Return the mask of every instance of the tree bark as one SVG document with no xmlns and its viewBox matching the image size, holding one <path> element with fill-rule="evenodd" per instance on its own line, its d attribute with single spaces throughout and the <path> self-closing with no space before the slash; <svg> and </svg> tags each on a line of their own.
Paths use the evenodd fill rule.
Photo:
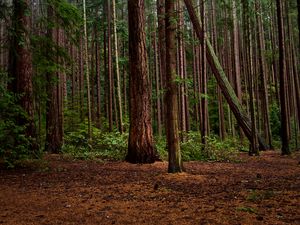
<svg viewBox="0 0 300 225">
<path fill-rule="evenodd" d="M 201 128 L 201 141 L 205 149 L 207 142 L 207 136 L 209 135 L 208 124 L 208 110 L 207 89 L 207 67 L 206 50 L 206 46 L 205 42 L 206 38 L 206 34 L 205 30 L 207 25 L 206 24 L 206 9 L 205 0 L 201 0 L 201 13 L 202 25 L 205 29 L 202 29 L 202 33 L 203 39 L 200 40 L 201 44 L 201 83 L 201 95 L 202 93 L 201 100 L 201 110 L 202 120 L 200 124 Z"/>
<path fill-rule="evenodd" d="M 287 99 L 286 93 L 287 87 L 287 75 L 286 71 L 285 52 L 285 43 L 283 21 L 283 16 L 282 3 L 280 0 L 276 0 L 277 12 L 278 27 L 279 41 L 279 66 L 280 88 L 280 95 L 281 117 L 281 136 L 282 146 L 281 151 L 283 156 L 284 155 L 290 154 L 289 143 L 288 128 L 289 118 L 288 120 Z"/>
<path fill-rule="evenodd" d="M 112 4 L 113 12 L 112 11 L 113 17 L 113 24 L 114 42 L 115 60 L 116 69 L 115 67 L 116 74 L 117 94 L 117 103 L 119 123 L 119 129 L 120 133 L 123 133 L 123 118 L 122 107 L 121 88 L 120 81 L 119 62 L 118 41 L 117 34 L 116 19 L 117 21 L 116 12 L 115 0 L 112 0 Z"/>
<path fill-rule="evenodd" d="M 91 125 L 92 121 L 91 108 L 91 100 L 90 89 L 90 85 L 89 66 L 89 62 L 88 43 L 87 29 L 86 10 L 86 2 L 87 1 L 83 0 L 83 11 L 84 29 L 84 34 L 85 42 L 84 40 L 85 56 L 85 67 L 86 73 L 87 91 L 87 98 L 88 116 L 88 138 L 91 139 L 92 137 L 92 132 Z"/>
<path fill-rule="evenodd" d="M 45 150 L 52 153 L 59 153 L 61 149 L 62 145 L 62 140 L 60 136 L 61 135 L 60 126 L 61 119 L 60 121 L 59 102 L 59 80 L 60 82 L 58 69 L 57 67 L 55 72 L 47 72 L 46 76 L 47 78 L 47 95 L 48 97 L 46 105 L 46 135 Z M 57 42 L 59 33 L 58 27 L 54 29 L 50 27 L 47 31 L 47 37 L 55 43 L 58 44 Z M 51 52 L 51 44 L 47 48 L 48 60 L 53 61 L 50 63 L 58 63 L 58 57 L 56 52 Z M 48 4 L 48 10 L 47 8 L 48 16 L 48 20 L 52 21 L 55 20 L 55 15 L 54 17 L 52 6 Z"/>
<path fill-rule="evenodd" d="M 166 109 L 166 124 L 167 146 L 169 155 L 168 156 L 169 159 L 168 170 L 169 173 L 182 172 L 182 164 L 181 157 L 179 136 L 178 129 L 178 104 L 177 95 L 178 89 L 175 81 L 176 77 L 176 48 L 175 46 L 176 16 L 174 4 L 175 0 L 165 0 L 165 7 L 166 18 L 165 22 L 166 30 L 165 36 L 166 40 L 166 93 L 165 97 Z"/>
<path fill-rule="evenodd" d="M 159 58 L 159 62 L 160 68 L 159 66 L 160 80 L 161 80 L 160 85 L 160 90 L 163 91 L 165 90 L 166 82 L 166 56 L 165 35 L 165 0 L 157 0 L 157 7 L 158 27 L 158 43 L 159 55 L 158 53 Z M 161 120 L 164 125 L 165 122 L 165 107 L 163 95 L 162 94 L 161 101 Z"/>
<path fill-rule="evenodd" d="M 151 104 L 148 74 L 147 67 L 146 41 L 145 26 L 144 0 L 128 0 L 128 10 L 129 32 L 129 53 L 130 75 L 129 83 L 130 87 L 130 125 L 128 145 L 128 152 L 125 160 L 132 163 L 152 163 L 158 159 L 153 143 L 153 136 L 151 116 Z"/>
<path fill-rule="evenodd" d="M 107 31 L 107 35 L 108 55 L 107 59 L 108 63 L 108 71 L 107 69 L 108 75 L 108 115 L 109 129 L 110 133 L 113 129 L 113 88 L 112 61 L 112 57 L 111 38 L 111 7 L 110 0 L 108 0 L 107 7 L 107 15 L 108 19 L 107 24 L 108 24 Z"/>
<path fill-rule="evenodd" d="M 39 147 L 36 138 L 37 138 L 36 129 L 34 121 L 34 110 L 32 78 L 33 71 L 32 62 L 32 54 L 30 48 L 30 17 L 27 12 L 29 9 L 29 0 L 13 0 L 13 21 L 14 35 L 11 39 L 10 54 L 10 59 L 9 71 L 14 78 L 12 91 L 20 95 L 19 104 L 23 108 L 27 115 L 21 117 L 23 118 L 18 118 L 18 122 L 21 126 L 25 126 L 25 135 L 29 140 L 31 144 L 30 147 L 33 153 L 37 151 Z"/>
</svg>

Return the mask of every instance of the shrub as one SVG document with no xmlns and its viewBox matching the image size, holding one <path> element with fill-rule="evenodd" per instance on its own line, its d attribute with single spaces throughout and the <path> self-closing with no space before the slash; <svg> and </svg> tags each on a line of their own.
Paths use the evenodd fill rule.
<svg viewBox="0 0 300 225">
<path fill-rule="evenodd" d="M 26 125 L 22 126 L 18 125 L 18 120 L 22 118 L 27 117 L 25 111 L 17 104 L 19 97 L 7 90 L 4 86 L 2 82 L 0 82 L 0 116 L 0 159 L 9 167 L 14 167 L 14 165 L 17 160 L 24 159 L 30 157 L 30 141 L 25 135 Z"/>
</svg>

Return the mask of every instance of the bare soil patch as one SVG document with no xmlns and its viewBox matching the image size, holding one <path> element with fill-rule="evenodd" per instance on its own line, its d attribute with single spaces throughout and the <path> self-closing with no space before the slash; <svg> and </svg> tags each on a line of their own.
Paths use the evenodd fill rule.
<svg viewBox="0 0 300 225">
<path fill-rule="evenodd" d="M 241 154 L 241 162 L 237 163 L 202 162 L 189 162 L 185 163 L 186 172 L 181 174 L 167 174 L 167 162 L 159 162 L 149 165 L 134 165 L 123 162 L 74 161 L 58 155 L 48 155 L 45 159 L 48 163 L 41 167 L 28 169 L 0 170 L 0 224 L 65 224 L 151 224 L 155 225 L 200 224 L 300 224 L 300 157 L 298 153 L 292 156 L 282 157 L 276 152 L 268 151 L 262 153 L 261 157 L 249 157 L 245 154 Z"/>
</svg>

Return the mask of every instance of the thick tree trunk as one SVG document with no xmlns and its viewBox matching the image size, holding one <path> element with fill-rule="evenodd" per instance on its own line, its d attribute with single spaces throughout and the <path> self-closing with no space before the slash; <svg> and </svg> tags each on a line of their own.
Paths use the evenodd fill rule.
<svg viewBox="0 0 300 225">
<path fill-rule="evenodd" d="M 166 127 L 167 143 L 169 158 L 168 172 L 173 173 L 178 172 L 182 172 L 182 165 L 180 147 L 180 143 L 178 129 L 178 106 L 177 93 L 178 89 L 175 81 L 176 77 L 176 49 L 175 44 L 176 20 L 176 16 L 174 4 L 174 0 L 165 0 L 166 19 L 165 21 L 166 31 L 165 36 L 166 40 L 166 93 L 165 97 L 166 109 Z"/>
<path fill-rule="evenodd" d="M 152 163 L 158 159 L 156 152 L 154 149 L 151 116 L 151 104 L 148 74 L 147 67 L 146 40 L 145 27 L 144 0 L 128 0 L 129 39 L 129 52 L 130 74 L 130 126 L 128 146 L 128 152 L 125 160 L 131 163 Z"/>
<path fill-rule="evenodd" d="M 206 55 L 208 61 L 211 67 L 213 73 L 221 89 L 223 94 L 236 118 L 239 124 L 242 128 L 247 137 L 251 142 L 252 135 L 251 122 L 247 116 L 247 115 L 240 104 L 235 92 L 230 84 L 216 55 L 208 39 L 206 39 L 207 50 Z M 202 29 L 194 9 L 191 0 L 184 0 L 191 20 L 193 24 L 194 28 L 199 39 L 203 40 Z M 259 138 L 260 149 L 268 149 L 262 138 Z"/>
<path fill-rule="evenodd" d="M 9 71 L 14 78 L 12 91 L 20 95 L 19 104 L 23 108 L 27 115 L 19 119 L 18 123 L 22 126 L 26 127 L 25 131 L 25 135 L 29 140 L 31 144 L 31 149 L 33 153 L 38 150 L 37 138 L 35 125 L 34 120 L 34 110 L 33 95 L 32 76 L 33 72 L 32 63 L 32 56 L 30 46 L 30 17 L 27 12 L 29 9 L 29 0 L 13 0 L 13 25 L 15 34 L 11 39 L 11 43 L 10 62 Z"/>
</svg>

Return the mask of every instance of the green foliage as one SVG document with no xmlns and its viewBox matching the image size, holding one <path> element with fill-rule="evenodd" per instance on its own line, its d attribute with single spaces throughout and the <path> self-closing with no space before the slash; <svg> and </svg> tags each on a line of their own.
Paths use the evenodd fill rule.
<svg viewBox="0 0 300 225">
<path fill-rule="evenodd" d="M 83 21 L 82 22 L 82 17 L 79 11 L 76 7 L 69 3 L 65 0 L 47 0 L 48 6 L 49 6 L 53 9 L 54 14 L 53 18 L 44 18 L 43 20 L 49 29 L 50 28 L 63 28 L 69 39 L 69 40 L 75 43 L 78 39 L 79 35 L 79 28 Z"/>
<path fill-rule="evenodd" d="M 199 160 L 208 161 L 237 161 L 237 156 L 240 150 L 244 148 L 241 144 L 237 139 L 229 138 L 223 141 L 222 141 L 217 138 L 213 136 L 207 137 L 207 147 L 203 149 L 203 145 L 201 142 L 201 137 L 199 132 L 187 132 L 189 133 L 181 134 L 186 136 L 186 141 L 181 143 L 181 148 L 182 160 L 185 161 Z M 168 154 L 166 147 L 166 140 L 164 137 L 160 138 L 156 138 L 156 148 L 162 160 L 167 160 Z"/>
<path fill-rule="evenodd" d="M 189 140 L 181 144 L 183 160 L 201 160 L 224 161 L 237 161 L 237 155 L 242 147 L 239 141 L 233 138 L 228 138 L 223 141 L 212 135 L 206 138 L 207 144 L 205 148 L 201 142 L 201 137 L 199 132 L 189 132 L 187 138 Z"/>
<path fill-rule="evenodd" d="M 166 147 L 167 146 L 166 139 L 165 137 L 156 137 L 154 138 L 155 140 L 155 147 L 159 155 L 161 160 L 168 160 L 168 153 Z"/>
<path fill-rule="evenodd" d="M 245 144 L 240 142 L 239 138 L 229 137 L 227 138 L 223 141 L 218 138 L 214 136 L 209 136 L 211 137 L 207 137 L 207 144 L 206 151 L 207 155 L 210 160 L 219 161 L 237 161 L 238 159 L 238 153 L 241 151 L 245 151 L 246 148 L 248 150 Z"/>
<path fill-rule="evenodd" d="M 270 119 L 271 129 L 272 135 L 276 138 L 274 139 L 278 139 L 280 138 L 281 120 L 280 114 L 280 110 L 278 105 L 274 103 L 274 104 L 271 105 L 270 110 Z"/>
<path fill-rule="evenodd" d="M 199 160 L 205 160 L 202 149 L 203 146 L 201 142 L 201 137 L 199 132 L 188 132 L 190 133 L 183 134 L 181 135 L 185 135 L 187 139 L 187 141 L 186 142 L 182 142 L 181 145 L 182 160 L 184 161 Z"/>
<path fill-rule="evenodd" d="M 127 133 L 121 134 L 118 132 L 105 133 L 98 129 L 93 126 L 93 139 L 89 142 L 87 131 L 87 120 L 85 123 L 81 123 L 79 129 L 73 132 L 70 132 L 65 135 L 65 144 L 62 151 L 63 153 L 68 154 L 76 158 L 83 159 L 93 159 L 97 158 L 111 160 L 124 160 L 127 149 L 127 143 L 128 135 Z"/>
<path fill-rule="evenodd" d="M 9 167 L 14 167 L 15 161 L 28 158 L 31 154 L 30 149 L 30 141 L 25 135 L 26 125 L 22 126 L 18 125 L 18 120 L 25 118 L 27 116 L 24 110 L 17 104 L 19 97 L 8 91 L 1 81 L 0 86 L 0 133 L 0 160 L 3 160 L 5 164 Z M 4 76 L 4 73 L 1 73 L 0 76 Z"/>
</svg>

